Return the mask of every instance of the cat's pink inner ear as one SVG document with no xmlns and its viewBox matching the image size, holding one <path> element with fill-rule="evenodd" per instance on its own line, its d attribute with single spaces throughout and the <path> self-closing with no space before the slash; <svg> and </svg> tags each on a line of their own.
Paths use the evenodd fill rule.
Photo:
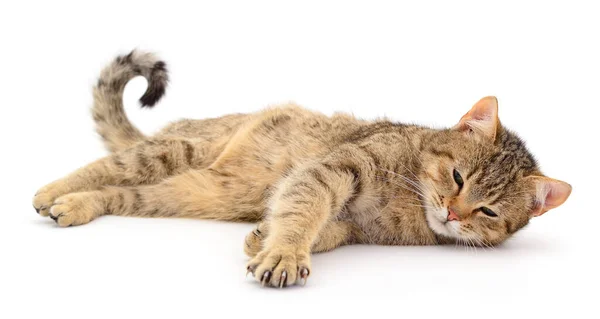
<svg viewBox="0 0 600 319">
<path fill-rule="evenodd" d="M 546 177 L 532 177 L 536 184 L 536 205 L 532 212 L 532 216 L 539 216 L 550 210 L 563 204 L 567 199 L 571 193 L 572 189 L 571 185 L 565 182 Z"/>
<path fill-rule="evenodd" d="M 498 113 L 498 103 L 496 97 L 492 96 L 488 96 L 481 99 L 473 106 L 469 112 L 465 114 L 454 128 L 461 131 L 471 131 L 484 136 L 493 140 L 495 140 L 497 129 L 499 124 Z"/>
</svg>

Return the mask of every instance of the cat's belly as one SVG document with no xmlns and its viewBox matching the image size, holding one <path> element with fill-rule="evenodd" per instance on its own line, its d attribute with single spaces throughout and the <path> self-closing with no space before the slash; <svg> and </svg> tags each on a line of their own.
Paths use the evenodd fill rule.
<svg viewBox="0 0 600 319">
<path fill-rule="evenodd" d="M 390 245 L 433 245 L 437 243 L 436 236 L 429 228 L 421 212 L 414 210 L 393 210 L 375 207 L 370 209 L 358 210 L 349 210 L 341 215 L 339 218 L 353 222 L 363 233 L 367 244 Z"/>
</svg>

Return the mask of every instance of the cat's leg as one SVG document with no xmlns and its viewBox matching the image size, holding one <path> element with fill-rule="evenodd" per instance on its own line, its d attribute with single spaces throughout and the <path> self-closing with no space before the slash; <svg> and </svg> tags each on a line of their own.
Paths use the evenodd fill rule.
<svg viewBox="0 0 600 319">
<path fill-rule="evenodd" d="M 249 187 L 247 181 L 241 181 L 236 177 L 222 174 L 212 169 L 190 170 L 181 174 L 168 178 L 157 184 L 127 187 L 121 186 L 105 186 L 97 190 L 67 194 L 56 199 L 50 211 L 50 216 L 61 226 L 79 225 L 84 224 L 99 216 L 106 214 L 145 217 L 190 217 L 238 221 L 259 221 L 264 211 L 264 188 L 256 187 Z"/>
<path fill-rule="evenodd" d="M 326 252 L 347 244 L 360 243 L 364 242 L 364 235 L 357 225 L 351 222 L 345 221 L 329 221 L 321 230 L 315 241 L 312 245 L 311 252 L 316 253 Z"/>
<path fill-rule="evenodd" d="M 355 243 L 364 242 L 364 236 L 361 230 L 353 223 L 346 221 L 339 221 L 335 220 L 327 222 L 325 226 L 319 232 L 317 237 L 311 247 L 311 253 L 318 253 L 332 250 L 340 246 Z M 264 239 L 269 235 L 267 222 L 260 222 L 254 230 L 247 235 L 245 240 L 244 249 L 245 253 L 250 257 L 254 257 L 262 250 Z"/>
<path fill-rule="evenodd" d="M 269 285 L 277 287 L 294 284 L 299 279 L 306 280 L 310 272 L 310 254 L 314 244 L 319 242 L 318 238 L 321 231 L 326 230 L 329 222 L 334 219 L 343 207 L 360 195 L 362 184 L 359 165 L 352 162 L 354 154 L 335 154 L 334 159 L 328 162 L 313 165 L 300 169 L 291 175 L 280 185 L 271 202 L 267 216 L 268 228 L 268 235 L 264 240 L 262 249 L 248 264 L 248 271 L 252 273 L 256 279 L 264 285 Z M 339 238 L 336 236 L 324 237 L 318 248 L 329 249 L 339 244 Z"/>
<path fill-rule="evenodd" d="M 209 166 L 208 143 L 198 139 L 153 139 L 142 142 L 127 150 L 115 153 L 107 157 L 98 160 L 78 170 L 63 178 L 41 188 L 34 197 L 33 204 L 36 210 L 43 216 L 48 216 L 50 208 L 56 199 L 63 195 L 75 192 L 91 191 L 105 185 L 124 185 L 128 186 L 157 183 L 167 177 L 195 167 Z"/>
</svg>

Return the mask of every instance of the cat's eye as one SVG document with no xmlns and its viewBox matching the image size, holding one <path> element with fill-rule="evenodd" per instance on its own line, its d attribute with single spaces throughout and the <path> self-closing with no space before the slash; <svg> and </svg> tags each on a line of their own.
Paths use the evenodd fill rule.
<svg viewBox="0 0 600 319">
<path fill-rule="evenodd" d="M 480 208 L 481 212 L 482 212 L 486 215 L 492 217 L 497 217 L 498 215 L 490 209 L 486 207 L 482 207 Z"/>
<path fill-rule="evenodd" d="M 460 175 L 456 169 L 454 169 L 453 172 L 453 176 L 454 180 L 459 187 L 460 190 L 463 187 L 464 183 L 464 182 L 461 175 Z"/>
</svg>

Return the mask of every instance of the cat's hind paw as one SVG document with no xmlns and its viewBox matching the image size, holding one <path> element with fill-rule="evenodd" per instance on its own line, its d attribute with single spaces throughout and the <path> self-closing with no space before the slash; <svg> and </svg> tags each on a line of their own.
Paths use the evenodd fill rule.
<svg viewBox="0 0 600 319">
<path fill-rule="evenodd" d="M 93 192 L 82 192 L 80 193 L 73 193 L 62 196 L 55 200 L 49 211 L 49 215 L 59 226 L 64 227 L 86 224 L 104 212 L 104 206 Z"/>
<path fill-rule="evenodd" d="M 42 216 L 46 217 L 50 215 L 50 209 L 56 199 L 62 195 L 68 193 L 67 188 L 65 184 L 62 180 L 58 180 L 43 187 L 37 191 L 33 198 L 33 206 L 37 213 Z"/>
</svg>

